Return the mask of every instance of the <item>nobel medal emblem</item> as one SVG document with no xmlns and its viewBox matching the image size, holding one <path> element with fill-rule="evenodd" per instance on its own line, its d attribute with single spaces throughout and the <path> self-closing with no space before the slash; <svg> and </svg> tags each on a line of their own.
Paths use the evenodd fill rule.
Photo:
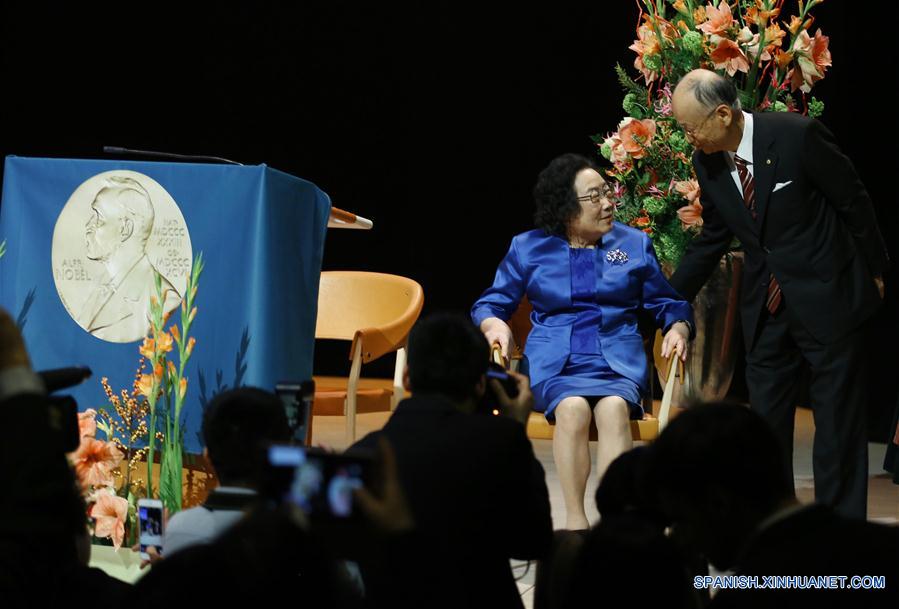
<svg viewBox="0 0 899 609">
<path fill-rule="evenodd" d="M 155 292 L 154 278 L 157 271 L 161 276 L 164 311 L 169 312 L 179 305 L 184 295 L 192 260 L 192 248 L 186 223 L 176 202 L 160 184 L 144 174 L 125 170 L 116 170 L 98 174 L 85 181 L 72 193 L 56 222 L 52 244 L 52 271 L 57 292 L 67 312 L 80 327 L 97 338 L 108 342 L 125 343 L 141 340 L 150 329 L 150 298 Z"/>
</svg>

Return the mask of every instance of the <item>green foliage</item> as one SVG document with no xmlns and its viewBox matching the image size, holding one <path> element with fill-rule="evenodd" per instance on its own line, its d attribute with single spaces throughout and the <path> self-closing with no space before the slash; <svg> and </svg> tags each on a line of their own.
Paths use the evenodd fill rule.
<svg viewBox="0 0 899 609">
<path fill-rule="evenodd" d="M 642 198 L 643 208 L 651 215 L 655 216 L 664 213 L 670 204 L 668 202 L 664 197 L 649 196 Z"/>
<path fill-rule="evenodd" d="M 611 148 L 608 144 L 604 143 L 600 147 L 600 152 L 603 157 L 607 160 L 611 160 Z"/>
<path fill-rule="evenodd" d="M 647 114 L 648 110 L 642 102 L 645 98 L 640 97 L 637 93 L 631 92 L 625 95 L 622 103 L 622 107 L 628 115 L 636 119 L 643 119 Z"/>
<path fill-rule="evenodd" d="M 681 48 L 687 53 L 695 58 L 699 57 L 704 53 L 703 42 L 703 35 L 695 31 L 689 31 L 681 38 Z"/>
<path fill-rule="evenodd" d="M 647 94 L 647 89 L 634 81 L 621 66 L 620 64 L 616 64 L 615 71 L 618 78 L 619 82 L 624 90 L 629 93 L 634 93 L 641 97 L 646 98 Z"/>
<path fill-rule="evenodd" d="M 808 104 L 808 116 L 812 118 L 818 118 L 823 114 L 825 105 L 824 102 L 818 100 L 814 97 L 812 97 Z"/>
</svg>

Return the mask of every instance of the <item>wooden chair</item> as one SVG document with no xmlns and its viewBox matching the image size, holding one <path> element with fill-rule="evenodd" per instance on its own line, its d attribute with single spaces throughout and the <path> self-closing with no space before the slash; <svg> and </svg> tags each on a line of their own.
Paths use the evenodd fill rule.
<svg viewBox="0 0 899 609">
<path fill-rule="evenodd" d="M 351 271 L 321 272 L 315 339 L 350 340 L 349 358 L 352 362 L 349 377 L 345 379 L 316 377 L 316 389 L 312 415 L 346 415 L 346 440 L 348 444 L 355 440 L 356 412 L 392 411 L 404 395 L 402 376 L 406 361 L 405 346 L 410 329 L 419 317 L 423 304 L 423 290 L 417 282 L 401 276 L 378 273 Z M 365 379 L 360 379 L 362 365 L 391 352 L 397 352 L 392 386 L 384 382 L 366 385 Z"/>
<path fill-rule="evenodd" d="M 656 332 L 654 337 L 643 336 L 649 362 L 667 370 L 665 388 L 658 413 L 654 413 L 654 402 L 652 394 L 652 383 L 649 381 L 649 389 L 643 401 L 644 419 L 629 421 L 633 440 L 646 442 L 654 440 L 668 422 L 673 394 L 675 377 L 678 376 L 682 385 L 685 377 L 683 362 L 677 359 L 677 365 L 673 366 L 671 357 L 665 363 L 660 352 L 662 339 L 660 330 Z M 510 346 L 510 355 L 509 368 L 517 370 L 523 357 L 524 346 L 531 328 L 530 318 L 531 306 L 525 296 L 508 322 L 513 334 L 514 344 Z M 527 428 L 528 437 L 535 439 L 552 439 L 554 426 L 548 422 L 542 413 L 532 412 L 529 417 Z M 494 345 L 492 353 L 493 360 L 500 365 L 505 365 L 498 345 Z M 590 425 L 590 440 L 597 440 L 597 432 L 594 425 Z"/>
</svg>

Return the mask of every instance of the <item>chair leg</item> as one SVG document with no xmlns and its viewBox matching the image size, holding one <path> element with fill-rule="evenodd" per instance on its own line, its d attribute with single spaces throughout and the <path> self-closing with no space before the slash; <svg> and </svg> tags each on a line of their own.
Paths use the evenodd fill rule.
<svg viewBox="0 0 899 609">
<path fill-rule="evenodd" d="M 345 407 L 346 425 L 346 440 L 348 448 L 355 440 L 357 394 L 358 384 L 361 372 L 362 346 L 362 341 L 357 338 L 354 352 L 350 375 L 348 379 Z"/>
<path fill-rule="evenodd" d="M 406 365 L 407 357 L 405 348 L 401 347 L 396 352 L 396 360 L 393 384 L 393 393 L 391 397 L 391 411 L 395 410 L 399 402 L 403 399 L 405 391 L 403 384 L 403 373 Z"/>
</svg>

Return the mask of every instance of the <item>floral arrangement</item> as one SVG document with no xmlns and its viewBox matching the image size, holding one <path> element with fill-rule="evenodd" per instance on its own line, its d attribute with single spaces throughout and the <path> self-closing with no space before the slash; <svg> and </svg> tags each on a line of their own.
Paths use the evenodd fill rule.
<svg viewBox="0 0 899 609">
<path fill-rule="evenodd" d="M 79 414 L 79 432 L 81 440 L 78 448 L 69 458 L 86 499 L 94 537 L 110 538 L 117 549 L 122 545 L 127 533 L 131 543 L 136 536 L 136 501 L 144 492 L 142 481 L 132 476 L 147 449 L 135 447 L 148 432 L 146 420 L 148 406 L 139 389 L 139 379 L 144 366 L 141 361 L 131 391 L 123 390 L 117 395 L 111 388 L 105 376 L 101 381 L 114 415 L 104 408 L 88 410 Z M 105 440 L 96 438 L 98 430 L 104 433 Z"/>
<path fill-rule="evenodd" d="M 161 443 L 159 497 L 171 515 L 182 508 L 183 429 L 181 423 L 181 416 L 188 385 L 185 369 L 197 341 L 188 334 L 198 312 L 195 303 L 199 281 L 204 265 L 201 252 L 193 261 L 187 285 L 186 294 L 181 303 L 181 329 L 176 322 L 166 330 L 167 316 L 164 311 L 161 277 L 156 273 L 155 295 L 151 297 L 151 334 L 143 342 L 140 352 L 150 365 L 151 373 L 142 375 L 138 381 L 140 391 L 147 399 L 151 418 L 150 428 L 156 430 L 160 417 L 164 431 L 149 438 L 147 465 L 147 484 L 148 496 L 153 496 L 153 483 L 152 470 L 157 438 Z M 177 358 L 177 366 L 173 356 L 168 355 L 174 351 Z"/>
<path fill-rule="evenodd" d="M 639 0 L 641 11 L 635 43 L 630 47 L 637 55 L 634 64 L 640 75 L 633 79 L 619 65 L 615 68 L 625 93 L 622 105 L 627 115 L 611 135 L 592 137 L 603 157 L 613 164 L 607 172 L 611 179 L 619 220 L 650 234 L 662 266 L 670 271 L 676 266 L 693 237 L 701 230 L 701 194 L 689 159 L 693 149 L 672 115 L 671 98 L 673 84 L 694 68 L 712 69 L 735 80 L 742 106 L 755 111 L 793 111 L 816 117 L 823 113 L 823 103 L 807 95 L 816 82 L 822 79 L 831 63 L 828 38 L 818 29 L 812 37 L 809 33 L 814 20 L 809 11 L 824 0 L 798 0 L 798 13 L 785 21 L 782 13 L 784 0 L 744 0 L 704 4 L 692 0 Z"/>
<path fill-rule="evenodd" d="M 161 277 L 156 275 L 156 294 L 151 299 L 151 335 L 145 338 L 139 349 L 140 359 L 131 390 L 113 391 L 105 377 L 101 381 L 112 411 L 103 408 L 86 410 L 78 415 L 81 441 L 78 449 L 68 456 L 88 504 L 88 516 L 94 537 L 111 539 L 116 550 L 127 540 L 131 546 L 137 539 L 137 498 L 154 496 L 153 467 L 156 442 L 160 441 L 161 461 L 158 495 L 171 514 L 180 510 L 182 505 L 183 430 L 181 426 L 181 414 L 187 389 L 186 367 L 197 341 L 188 335 L 197 313 L 195 302 L 203 262 L 201 253 L 195 258 L 188 281 L 187 294 L 181 304 L 181 327 L 174 323 L 166 330 L 168 315 L 163 312 Z M 144 458 L 147 463 L 146 483 L 134 474 Z M 177 356 L 177 366 L 170 354 L 174 351 Z M 98 430 L 106 439 L 97 438 Z M 161 422 L 163 431 L 157 430 Z"/>
</svg>

